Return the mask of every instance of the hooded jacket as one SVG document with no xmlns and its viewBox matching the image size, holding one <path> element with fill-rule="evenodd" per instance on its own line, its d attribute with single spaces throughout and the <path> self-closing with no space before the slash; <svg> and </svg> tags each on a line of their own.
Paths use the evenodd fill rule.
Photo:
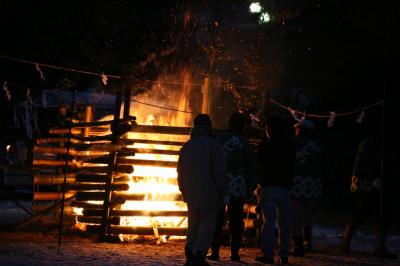
<svg viewBox="0 0 400 266">
<path fill-rule="evenodd" d="M 224 196 L 228 195 L 228 181 L 226 175 L 226 160 L 221 146 L 217 140 L 211 134 L 211 128 L 207 127 L 197 126 L 192 129 L 190 140 L 184 144 L 180 151 L 177 169 L 178 175 L 178 184 L 184 200 L 187 204 L 189 209 L 194 210 L 215 210 L 220 208 L 222 204 Z"/>
</svg>

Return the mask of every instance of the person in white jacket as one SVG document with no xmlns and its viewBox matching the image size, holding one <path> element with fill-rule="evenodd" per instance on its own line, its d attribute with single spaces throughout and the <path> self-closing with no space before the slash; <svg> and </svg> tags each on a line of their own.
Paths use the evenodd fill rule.
<svg viewBox="0 0 400 266">
<path fill-rule="evenodd" d="M 177 169 L 178 175 L 178 184 L 184 200 L 187 204 L 188 210 L 188 225 L 185 248 L 185 254 L 187 258 L 186 265 L 208 265 L 205 259 L 214 234 L 217 210 L 229 201 L 228 182 L 226 174 L 226 159 L 222 148 L 218 140 L 212 136 L 212 125 L 209 116 L 204 114 L 200 114 L 195 118 L 190 140 L 184 144 L 180 152 Z"/>
</svg>

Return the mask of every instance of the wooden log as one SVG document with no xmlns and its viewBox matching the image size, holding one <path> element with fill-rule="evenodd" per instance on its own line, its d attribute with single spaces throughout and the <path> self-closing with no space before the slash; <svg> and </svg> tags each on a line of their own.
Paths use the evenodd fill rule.
<svg viewBox="0 0 400 266">
<path fill-rule="evenodd" d="M 154 235 L 154 228 L 152 227 L 141 227 L 123 226 L 119 226 L 113 225 L 112 227 L 111 225 L 108 232 L 113 235 L 123 234 L 144 235 Z M 157 228 L 159 236 L 160 235 L 179 236 L 186 236 L 186 228 L 176 227 L 159 227 Z M 95 233 L 99 232 L 100 226 L 94 225 L 89 225 L 86 227 L 86 231 L 90 233 Z"/>
<path fill-rule="evenodd" d="M 69 155 L 74 156 L 81 157 L 85 158 L 86 157 L 102 156 L 109 153 L 109 152 L 113 152 L 117 151 L 121 153 L 130 155 L 134 155 L 136 150 L 132 148 L 127 148 L 121 145 L 120 146 L 116 146 L 114 147 L 110 146 L 105 149 L 90 149 L 79 151 L 73 148 L 72 147 L 69 151 Z M 61 147 L 39 146 L 35 146 L 34 148 L 34 152 L 37 153 L 50 153 L 66 155 L 67 148 L 65 147 Z"/>
<path fill-rule="evenodd" d="M 97 183 L 101 183 L 105 182 L 106 176 L 106 174 L 94 173 L 89 174 L 89 173 L 86 174 L 84 173 L 80 174 L 76 174 L 76 181 L 79 182 L 86 182 Z"/>
<path fill-rule="evenodd" d="M 74 148 L 77 151 L 84 151 L 107 152 L 112 152 L 119 151 L 117 152 L 125 151 L 134 153 L 135 149 L 125 147 L 129 144 L 122 144 L 102 143 L 92 143 L 94 144 L 89 144 L 75 145 Z"/>
<path fill-rule="evenodd" d="M 117 164 L 122 164 L 135 165 L 146 166 L 163 167 L 176 168 L 177 166 L 177 162 L 175 161 L 170 161 L 154 160 L 150 160 L 132 159 L 121 157 L 123 158 L 119 157 L 117 159 Z M 92 158 L 84 162 L 91 163 L 102 164 L 106 163 L 108 158 L 106 157 L 99 157 L 95 158 Z"/>
<path fill-rule="evenodd" d="M 136 154 L 157 154 L 174 155 L 179 155 L 179 151 L 173 150 L 169 150 L 151 149 L 132 149 L 135 155 Z"/>
<path fill-rule="evenodd" d="M 86 173 L 90 172 L 95 173 L 106 173 L 108 169 L 108 166 L 98 166 L 94 167 L 88 167 L 73 169 L 71 170 L 76 170 L 77 172 Z M 135 168 L 131 165 L 117 165 L 115 168 L 115 173 L 122 173 L 129 174 L 133 173 L 134 169 Z"/>
<path fill-rule="evenodd" d="M 244 210 L 245 212 L 249 211 L 249 212 L 254 214 L 261 213 L 261 211 L 260 206 L 256 205 L 245 204 L 244 206 Z"/>
<path fill-rule="evenodd" d="M 82 146 L 86 145 L 101 144 L 111 141 L 111 134 L 107 134 L 107 135 L 96 136 L 92 137 L 84 137 L 77 135 L 72 135 L 71 138 L 71 147 L 78 146 L 82 147 Z M 36 145 L 37 144 L 42 144 L 55 143 L 53 144 L 62 143 L 66 143 L 69 139 L 63 136 L 50 136 L 52 137 L 39 138 L 35 140 Z M 124 139 L 120 138 L 122 139 L 118 139 L 116 144 L 125 145 L 133 145 L 134 141 L 130 139 Z M 96 142 L 98 143 L 83 144 L 80 142 Z"/>
<path fill-rule="evenodd" d="M 177 162 L 175 161 L 169 161 L 149 160 L 132 159 L 124 158 L 118 158 L 118 164 L 127 164 L 145 166 L 165 167 L 174 168 L 178 167 L 177 166 Z"/>
<path fill-rule="evenodd" d="M 106 181 L 107 176 L 104 174 L 77 174 L 76 180 L 77 182 L 96 183 L 105 183 Z M 125 182 L 125 183 L 130 181 L 130 177 L 125 175 L 118 175 L 116 174 L 113 179 L 115 183 Z"/>
<path fill-rule="evenodd" d="M 36 144 L 40 144 L 57 143 L 66 143 L 68 142 L 68 138 L 62 136 L 60 137 L 52 136 L 54 137 L 40 138 L 36 139 L 35 142 Z M 71 138 L 71 143 L 79 143 L 79 140 Z"/>
<path fill-rule="evenodd" d="M 153 140 L 135 139 L 130 139 L 135 143 L 141 143 L 145 144 L 160 145 L 177 146 L 182 146 L 186 143 L 185 142 L 175 141 L 171 141 Z"/>
<path fill-rule="evenodd" d="M 77 222 L 81 223 L 92 224 L 96 224 L 100 225 L 101 223 L 102 217 L 100 216 L 96 217 L 92 217 L 82 216 L 80 215 L 75 218 L 77 218 Z M 115 217 L 115 216 L 109 218 L 109 223 L 112 225 L 119 225 L 120 223 L 120 217 Z"/>
<path fill-rule="evenodd" d="M 62 200 L 63 194 L 62 192 L 34 192 L 33 196 L 33 200 L 36 201 L 45 201 Z M 70 191 L 65 194 L 65 198 L 70 198 L 75 195 L 75 192 Z"/>
<path fill-rule="evenodd" d="M 191 131 L 191 127 L 176 127 L 164 126 L 144 125 L 135 125 L 132 131 L 134 132 L 145 133 L 167 134 L 182 135 L 189 135 Z"/>
<path fill-rule="evenodd" d="M 182 196 L 180 193 L 162 194 L 138 194 L 134 194 L 131 192 L 118 192 L 117 195 L 122 197 L 126 200 L 137 201 L 141 201 L 145 200 L 145 198 L 149 201 L 182 201 Z"/>
<path fill-rule="evenodd" d="M 77 192 L 75 197 L 77 201 L 104 201 L 105 193 L 106 192 Z M 116 192 L 112 193 L 115 198 L 116 196 Z"/>
<path fill-rule="evenodd" d="M 244 217 L 246 217 L 250 219 L 256 219 L 258 215 L 254 213 L 249 213 L 248 216 L 245 212 L 244 214 Z"/>
<path fill-rule="evenodd" d="M 74 173 L 80 173 L 78 172 L 85 173 L 83 172 L 90 173 L 106 173 L 108 170 L 108 166 L 89 166 L 77 167 L 76 165 L 72 165 L 71 161 L 71 165 L 68 166 L 69 170 L 69 172 Z M 65 166 L 61 163 L 64 161 L 42 160 L 34 160 L 34 165 L 38 167 L 46 168 L 51 167 L 63 167 Z M 134 170 L 132 165 L 117 165 L 117 166 L 115 170 L 116 173 L 124 173 L 128 174 L 133 173 Z"/>
<path fill-rule="evenodd" d="M 113 175 L 114 176 L 119 174 L 117 173 L 123 173 L 130 174 L 134 172 L 134 167 L 131 165 L 125 165 L 119 164 L 121 165 L 117 165 L 114 170 Z"/>
<path fill-rule="evenodd" d="M 49 130 L 49 134 L 65 134 L 63 135 L 69 134 L 69 128 L 53 128 Z M 71 129 L 71 134 L 80 134 L 83 132 L 79 129 Z"/>
<path fill-rule="evenodd" d="M 193 128 L 189 127 L 184 127 L 164 126 L 144 125 L 135 125 L 132 130 L 132 132 L 147 133 L 163 134 L 180 135 L 190 135 L 191 129 Z M 222 134 L 226 132 L 226 130 L 222 129 L 213 129 L 213 134 L 218 135 Z"/>
<path fill-rule="evenodd" d="M 107 134 L 109 135 L 98 136 L 90 137 L 83 137 L 79 135 L 71 135 L 71 142 L 75 142 L 85 141 L 83 142 L 92 141 L 110 141 L 111 139 L 111 134 Z M 63 136 L 52 136 L 50 137 L 40 138 L 36 139 L 36 144 L 53 143 L 66 143 L 68 140 L 69 139 Z"/>
<path fill-rule="evenodd" d="M 64 180 L 64 175 L 62 174 L 57 175 L 53 174 L 35 174 L 34 177 L 33 184 L 36 185 L 58 185 L 63 184 Z M 67 174 L 67 178 L 66 180 L 67 184 L 74 184 L 76 181 L 76 174 Z"/>
<path fill-rule="evenodd" d="M 102 164 L 106 164 L 109 160 L 109 154 L 106 155 L 94 156 L 80 158 L 81 161 L 84 162 L 89 163 Z M 117 157 L 129 156 L 133 156 L 134 154 L 134 153 L 126 155 L 127 154 L 121 153 L 121 155 L 118 151 Z"/>
<path fill-rule="evenodd" d="M 90 122 L 86 122 L 72 123 L 72 127 L 74 128 L 79 127 L 84 127 L 103 126 L 110 125 L 116 120 L 112 119 L 114 120 L 96 121 Z M 126 123 L 133 122 L 137 119 L 136 118 L 135 116 L 129 116 L 129 117 L 122 119 L 117 119 L 118 123 L 122 124 Z"/>
<path fill-rule="evenodd" d="M 105 183 L 101 184 L 72 184 L 67 186 L 67 190 L 82 191 L 89 191 L 87 190 L 94 191 L 105 190 Z M 115 183 L 111 185 L 111 190 L 114 191 L 125 191 L 129 190 L 129 185 L 127 184 L 122 183 L 120 184 L 115 184 Z"/>
<path fill-rule="evenodd" d="M 149 210 L 151 211 L 143 210 L 113 210 L 110 212 L 110 216 L 119 216 L 117 217 L 124 216 L 122 217 L 131 216 L 138 216 L 159 217 L 186 217 L 187 215 L 187 211 L 180 211 L 176 210 L 172 211 L 155 211 Z M 83 215 L 88 216 L 100 216 L 102 212 L 101 211 L 103 210 L 99 209 L 86 209 L 83 211 Z"/>
<path fill-rule="evenodd" d="M 133 176 L 132 179 L 133 183 L 140 182 L 146 182 L 147 180 L 151 180 L 149 181 L 159 183 L 163 184 L 178 185 L 177 179 L 176 177 L 174 178 L 156 177 L 150 177 L 137 176 Z"/>
<path fill-rule="evenodd" d="M 148 194 L 150 195 L 142 194 L 134 194 L 130 192 L 113 192 L 113 198 L 118 197 L 122 197 L 126 200 L 135 201 L 142 201 L 146 199 L 149 201 L 180 201 L 182 200 L 182 196 L 178 193 L 174 194 L 154 194 L 156 195 Z M 104 199 L 104 192 L 86 192 L 80 191 L 76 193 L 76 200 L 79 201 L 100 201 Z"/>
<path fill-rule="evenodd" d="M 70 204 L 71 207 L 74 207 L 88 209 L 100 209 L 102 206 L 102 204 L 88 203 L 90 202 L 82 201 L 72 201 Z"/>
<path fill-rule="evenodd" d="M 70 205 L 73 207 L 77 207 L 87 209 L 101 209 L 102 205 L 102 202 L 101 204 L 97 204 L 91 203 L 84 201 L 72 201 Z M 122 197 L 117 197 L 112 200 L 111 204 L 113 208 L 117 206 L 121 205 L 125 203 L 125 199 Z"/>
<path fill-rule="evenodd" d="M 34 146 L 33 152 L 38 153 L 48 153 L 61 154 L 65 154 L 65 156 L 67 152 L 67 148 L 66 147 L 62 147 L 44 146 Z M 73 149 L 69 149 L 69 155 L 73 156 L 77 155 L 77 151 Z"/>
<path fill-rule="evenodd" d="M 258 225 L 256 220 L 254 219 L 244 219 L 244 227 L 247 228 L 254 228 Z"/>
<path fill-rule="evenodd" d="M 90 129 L 90 135 L 93 136 L 106 135 L 104 134 L 110 133 L 111 129 L 109 125 L 107 126 L 96 126 L 90 127 L 91 131 Z"/>
<path fill-rule="evenodd" d="M 38 166 L 59 166 L 57 167 L 65 166 L 65 161 L 63 160 L 50 160 L 38 159 L 34 159 L 32 163 L 33 165 Z M 68 161 L 68 166 L 73 167 L 77 166 L 75 165 L 77 164 L 71 161 L 69 163 Z"/>
<path fill-rule="evenodd" d="M 118 139 L 116 144 L 113 144 L 109 142 L 95 143 L 86 144 L 84 143 L 73 144 L 73 146 L 75 149 L 76 150 L 82 151 L 94 149 L 93 150 L 99 149 L 100 150 L 107 150 L 109 146 L 110 147 L 119 147 L 117 146 L 125 147 L 128 145 L 132 145 L 134 144 L 134 140 L 132 139 Z M 109 150 L 112 151 L 112 149 Z"/>
</svg>

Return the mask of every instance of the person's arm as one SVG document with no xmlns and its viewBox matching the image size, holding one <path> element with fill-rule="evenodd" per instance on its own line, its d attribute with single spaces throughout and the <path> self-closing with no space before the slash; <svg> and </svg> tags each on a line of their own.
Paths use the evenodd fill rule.
<svg viewBox="0 0 400 266">
<path fill-rule="evenodd" d="M 185 199 L 184 179 L 182 168 L 183 148 L 182 148 L 179 155 L 177 166 L 177 175 L 178 186 L 183 198 L 183 201 L 186 202 Z"/>
<path fill-rule="evenodd" d="M 246 174 L 247 180 L 247 192 L 250 193 L 256 188 L 257 183 L 259 183 L 260 177 L 260 168 L 257 155 L 254 150 L 252 146 L 247 142 L 246 141 L 244 149 L 245 153 Z"/>
<path fill-rule="evenodd" d="M 358 146 L 357 155 L 354 163 L 351 189 L 353 192 L 358 190 L 361 188 L 368 191 L 374 186 L 373 182 L 379 177 L 379 158 L 378 153 L 372 138 L 367 138 L 362 141 Z"/>
<path fill-rule="evenodd" d="M 228 181 L 227 175 L 226 174 L 227 168 L 227 164 L 225 154 L 220 143 L 216 141 L 213 143 L 213 147 L 211 156 L 212 162 L 211 167 L 212 167 L 211 171 L 212 177 L 215 181 L 217 185 L 218 190 L 220 193 L 222 197 L 229 196 Z"/>
</svg>

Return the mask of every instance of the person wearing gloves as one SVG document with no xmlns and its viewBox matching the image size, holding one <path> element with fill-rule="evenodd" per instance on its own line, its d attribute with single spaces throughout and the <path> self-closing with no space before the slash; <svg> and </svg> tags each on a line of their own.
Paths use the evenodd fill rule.
<svg viewBox="0 0 400 266">
<path fill-rule="evenodd" d="M 194 118 L 194 125 L 191 132 L 190 140 L 184 144 L 180 151 L 177 168 L 179 189 L 188 208 L 188 224 L 185 247 L 186 265 L 208 265 L 205 259 L 214 234 L 216 220 L 217 210 L 229 201 L 228 184 L 228 180 L 226 174 L 226 159 L 222 148 L 218 140 L 212 136 L 212 124 L 208 115 L 204 114 L 200 114 Z"/>
<path fill-rule="evenodd" d="M 374 255 L 378 257 L 383 257 L 389 259 L 396 259 L 397 255 L 388 251 L 385 247 L 385 244 L 388 232 L 393 222 L 397 207 L 394 199 L 398 197 L 396 184 L 398 178 L 397 173 L 398 166 L 394 165 L 396 163 L 387 151 L 385 155 L 382 159 L 382 140 L 379 127 L 377 127 L 376 132 L 363 139 L 359 144 L 354 164 L 350 190 L 354 196 L 354 203 L 352 215 L 345 227 L 342 239 L 341 250 L 346 253 L 349 251 L 352 238 L 355 232 L 368 218 L 372 216 L 376 218 L 376 238 Z M 385 167 L 384 172 L 385 175 L 383 179 L 381 173 L 382 162 Z"/>
<path fill-rule="evenodd" d="M 229 130 L 219 138 L 227 160 L 227 175 L 229 183 L 229 192 L 230 200 L 227 206 L 223 206 L 218 212 L 216 229 L 211 247 L 211 253 L 207 258 L 214 261 L 219 261 L 219 253 L 222 234 L 226 213 L 229 223 L 230 240 L 231 254 L 231 261 L 240 261 L 239 250 L 241 245 L 244 223 L 243 211 L 245 199 L 252 193 L 255 188 L 257 180 L 257 172 L 258 168 L 256 155 L 253 149 L 243 135 L 246 124 L 246 117 L 242 114 L 238 112 L 233 112 L 230 117 L 229 122 Z"/>
</svg>

